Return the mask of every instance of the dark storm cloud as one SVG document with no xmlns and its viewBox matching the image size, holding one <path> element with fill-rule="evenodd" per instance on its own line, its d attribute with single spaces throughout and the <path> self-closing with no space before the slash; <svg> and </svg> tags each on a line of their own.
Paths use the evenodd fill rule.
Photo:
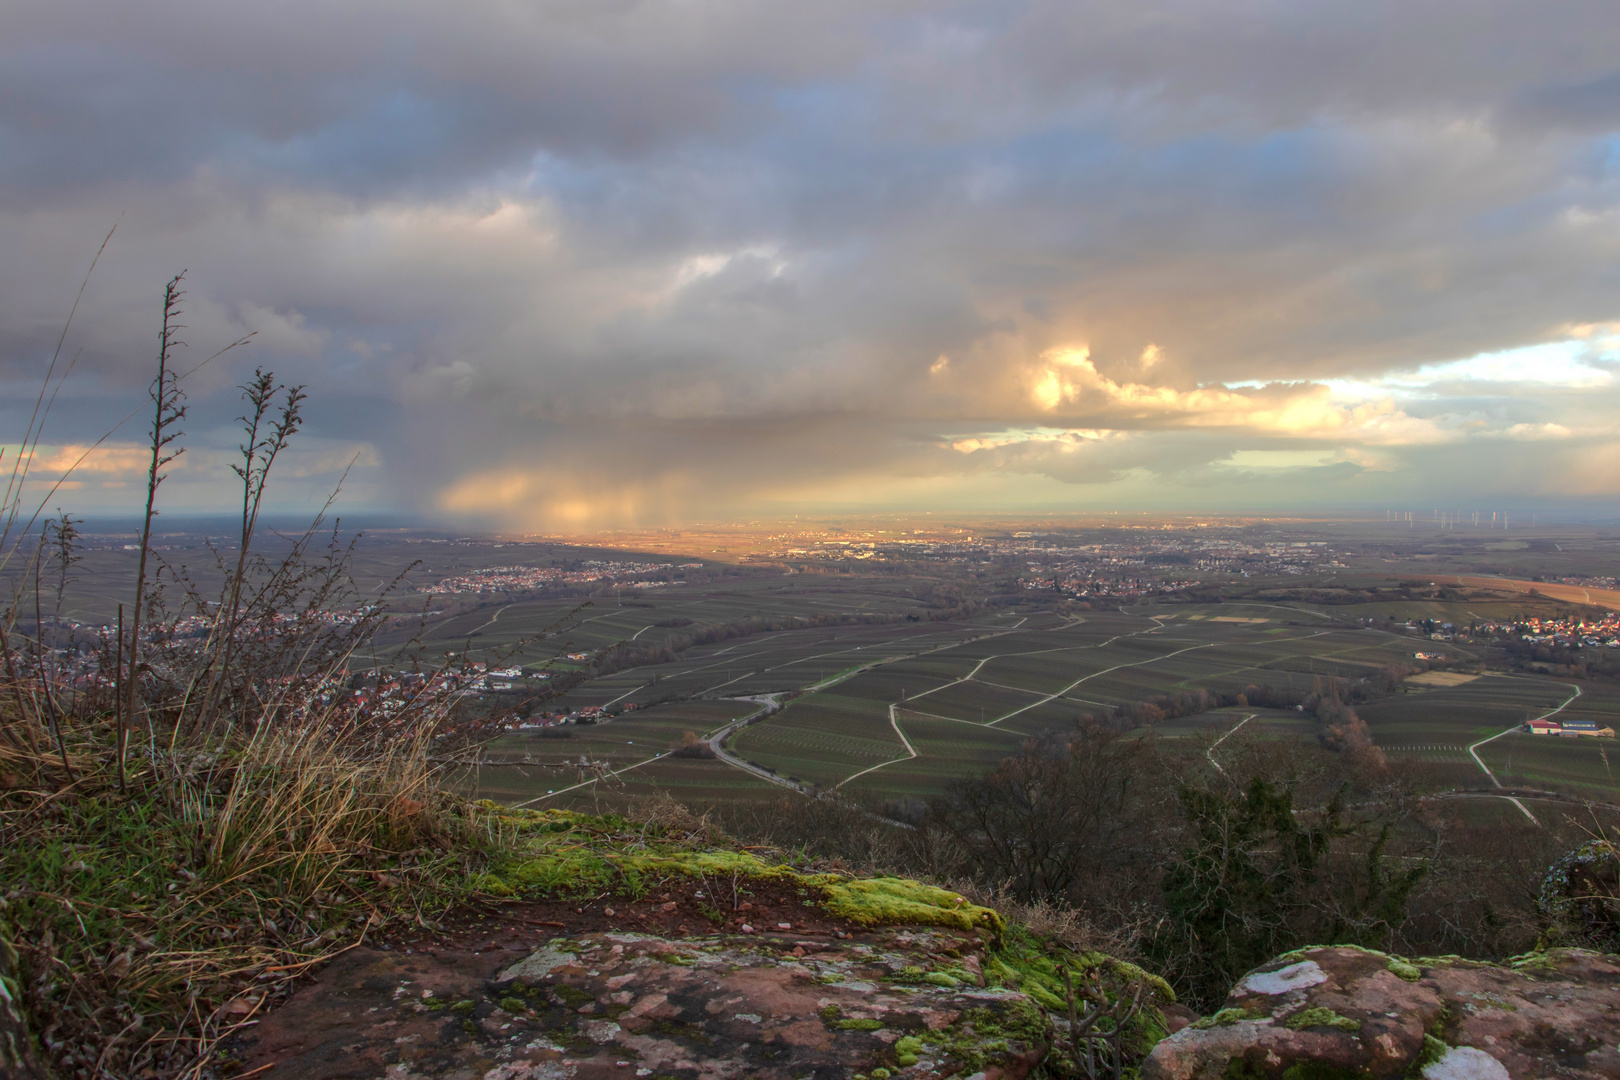
<svg viewBox="0 0 1620 1080">
<path fill-rule="evenodd" d="M 0 300 L 0 375 L 17 401 L 38 376 L 88 255 L 113 219 L 123 222 L 86 299 L 58 442 L 88 439 L 145 382 L 155 294 L 168 274 L 189 266 L 188 339 L 200 350 L 258 329 L 254 345 L 193 383 L 207 439 L 228 444 L 229 388 L 256 361 L 315 388 L 311 433 L 332 455 L 359 454 L 381 499 L 546 526 L 878 499 L 981 500 L 996 477 L 1019 505 L 1084 498 L 1185 499 L 1187 490 L 1355 499 L 1469 485 L 1466 462 L 1519 455 L 1566 462 L 1571 499 L 1607 493 L 1589 474 L 1615 444 L 1610 336 L 1620 281 L 1620 24 L 1606 3 L 957 3 L 553 2 L 216 4 L 75 2 L 8 4 L 0 64 L 0 242 L 12 256 Z M 1458 369 L 1424 382 L 1425 364 L 1579 338 L 1591 348 L 1556 381 L 1535 370 Z M 1306 447 L 1326 455 L 1303 466 L 1247 466 L 1243 454 Z"/>
</svg>

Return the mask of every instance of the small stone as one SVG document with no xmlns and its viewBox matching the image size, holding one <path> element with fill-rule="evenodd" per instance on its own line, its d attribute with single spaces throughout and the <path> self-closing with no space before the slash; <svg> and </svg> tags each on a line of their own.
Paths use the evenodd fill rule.
<svg viewBox="0 0 1620 1080">
<path fill-rule="evenodd" d="M 751 934 L 755 932 L 753 927 L 750 925 L 745 923 L 741 928 L 741 932 L 745 934 Z"/>
<path fill-rule="evenodd" d="M 779 922 L 776 927 L 781 930 L 792 930 L 792 924 L 788 922 Z"/>
<path fill-rule="evenodd" d="M 1327 981 L 1328 976 L 1317 963 L 1311 960 L 1304 960 L 1270 972 L 1251 972 L 1234 989 L 1234 993 L 1253 993 L 1275 996 L 1284 994 L 1293 990 L 1307 988 Z"/>
<path fill-rule="evenodd" d="M 609 917 L 614 917 L 616 913 L 614 908 L 610 907 L 606 907 L 604 910 L 604 914 Z"/>
</svg>

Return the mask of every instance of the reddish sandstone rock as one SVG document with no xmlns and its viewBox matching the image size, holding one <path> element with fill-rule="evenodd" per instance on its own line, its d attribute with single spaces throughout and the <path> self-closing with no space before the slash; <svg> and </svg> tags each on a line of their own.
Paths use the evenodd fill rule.
<svg viewBox="0 0 1620 1080">
<path fill-rule="evenodd" d="M 1498 1080 L 1556 1077 L 1620 1077 L 1620 958 L 1577 950 L 1559 950 L 1523 957 L 1507 967 L 1452 959 L 1405 961 L 1353 947 L 1302 949 L 1249 973 L 1233 990 L 1222 1010 L 1161 1041 L 1142 1070 L 1143 1080 L 1184 1080 L 1236 1076 L 1259 1078 L 1309 1074 L 1398 1078 L 1419 1075 L 1430 1080 Z"/>
<path fill-rule="evenodd" d="M 340 958 L 261 1026 L 244 1064 L 266 1080 L 329 1080 L 359 1076 L 404 1080 L 589 1080 L 643 1077 L 783 1080 L 871 1075 L 881 1068 L 917 1080 L 979 1073 L 984 1080 L 1020 1080 L 1045 1058 L 1051 1022 L 1020 993 L 965 984 L 945 987 L 917 976 L 920 964 L 971 947 L 975 940 L 945 933 L 884 931 L 837 943 L 766 936 L 671 939 L 651 934 L 606 932 L 554 939 L 525 955 L 447 953 L 433 955 L 357 950 Z"/>
</svg>

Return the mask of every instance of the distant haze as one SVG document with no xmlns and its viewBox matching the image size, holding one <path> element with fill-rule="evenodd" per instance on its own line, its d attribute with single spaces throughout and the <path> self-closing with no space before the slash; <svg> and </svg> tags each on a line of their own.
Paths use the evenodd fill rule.
<svg viewBox="0 0 1620 1080">
<path fill-rule="evenodd" d="M 1606 514 L 1620 490 L 1620 25 L 1613 3 L 1428 0 L 1350 4 L 1237 2 L 767 3 L 743 0 L 220 4 L 181 0 L 12 0 L 0 49 L 0 437 L 10 461 L 80 279 L 107 229 L 119 222 L 65 344 L 75 369 L 56 402 L 37 468 L 60 469 L 140 403 L 151 369 L 163 281 L 186 268 L 189 362 L 252 330 L 255 342 L 189 378 L 188 449 L 163 494 L 173 512 L 225 507 L 237 384 L 259 363 L 310 387 L 309 423 L 271 488 L 280 511 L 318 506 L 347 467 L 343 507 L 515 529 L 571 531 L 811 513 L 1541 509 Z M 139 416 L 94 454 L 52 504 L 97 514 L 134 510 L 142 471 Z"/>
</svg>

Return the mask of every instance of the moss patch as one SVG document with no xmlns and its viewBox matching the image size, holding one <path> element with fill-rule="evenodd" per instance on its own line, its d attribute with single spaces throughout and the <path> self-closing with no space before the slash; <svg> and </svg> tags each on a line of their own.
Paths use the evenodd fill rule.
<svg viewBox="0 0 1620 1080">
<path fill-rule="evenodd" d="M 1009 928 L 982 968 L 986 985 L 1015 989 L 1024 993 L 1039 1007 L 1063 1016 L 1068 1012 L 1064 974 L 1065 969 L 1077 989 L 1096 974 L 1115 986 L 1143 983 L 1151 994 L 1126 1030 L 1124 1043 L 1133 1054 L 1142 1055 L 1169 1033 L 1159 1006 L 1176 1001 L 1175 994 L 1167 982 L 1137 966 L 1098 952 L 1072 953 L 1049 953 L 1047 944 L 1018 925 Z"/>
<path fill-rule="evenodd" d="M 879 1030 L 885 1026 L 881 1021 L 869 1018 L 844 1018 L 833 1021 L 831 1026 L 838 1030 L 855 1031 L 874 1031 Z"/>
<path fill-rule="evenodd" d="M 507 898 L 523 895 L 569 897 L 610 893 L 641 899 L 656 882 L 669 879 L 779 881 L 801 886 L 809 900 L 833 915 L 861 926 L 924 925 L 1001 935 L 1006 923 L 995 910 L 972 904 L 957 893 L 904 878 L 855 879 L 833 874 L 804 873 L 743 851 L 700 849 L 683 839 L 647 835 L 643 829 L 613 815 L 598 817 L 566 810 L 511 810 L 481 803 L 502 827 L 519 835 L 519 854 L 471 880 L 476 890 Z"/>
<path fill-rule="evenodd" d="M 1425 1033 L 1422 1049 L 1408 1073 L 1409 1077 L 1417 1078 L 1422 1076 L 1423 1069 L 1441 1060 L 1450 1048 L 1443 1040 L 1432 1034 Z"/>
<path fill-rule="evenodd" d="M 1209 1030 L 1214 1028 L 1230 1026 L 1240 1022 L 1258 1020 L 1264 1014 L 1245 1008 L 1224 1008 L 1211 1015 L 1201 1018 L 1190 1025 L 1197 1030 Z"/>
<path fill-rule="evenodd" d="M 1349 1032 L 1355 1032 L 1361 1029 L 1361 1021 L 1341 1016 L 1332 1010 L 1324 1007 L 1310 1007 L 1293 1014 L 1286 1021 L 1286 1025 L 1289 1029 L 1297 1031 L 1312 1027 L 1329 1027 Z"/>
<path fill-rule="evenodd" d="M 1412 982 L 1420 981 L 1423 971 L 1416 965 L 1397 958 L 1392 958 L 1387 965 L 1389 971 L 1405 981 Z"/>
<path fill-rule="evenodd" d="M 1165 980 L 1135 965 L 1098 952 L 1063 953 L 1061 961 L 1048 953 L 1044 943 L 1020 927 L 1012 927 L 985 967 L 986 982 L 1022 990 L 1045 1008 L 1067 1011 L 1063 973 L 1065 967 L 1077 985 L 1095 972 L 1121 983 L 1144 983 L 1160 1003 L 1173 1003 L 1176 999 L 1173 989 Z"/>
<path fill-rule="evenodd" d="M 966 931 L 986 929 L 997 937 L 1004 932 L 1006 924 L 1000 913 L 972 904 L 956 893 L 903 878 L 883 878 L 842 880 L 818 874 L 812 882 L 822 888 L 825 898 L 824 907 L 832 914 L 864 926 L 915 924 L 948 927 Z"/>
<path fill-rule="evenodd" d="M 1045 1046 L 1052 1030 L 1047 1015 L 1027 1000 L 1013 999 L 1001 1014 L 987 1008 L 967 1009 L 957 1023 L 940 1030 L 920 1033 L 920 1039 L 954 1060 L 967 1074 L 981 1070 L 998 1055 L 1008 1052 L 1012 1041 L 1035 1046 Z"/>
</svg>

